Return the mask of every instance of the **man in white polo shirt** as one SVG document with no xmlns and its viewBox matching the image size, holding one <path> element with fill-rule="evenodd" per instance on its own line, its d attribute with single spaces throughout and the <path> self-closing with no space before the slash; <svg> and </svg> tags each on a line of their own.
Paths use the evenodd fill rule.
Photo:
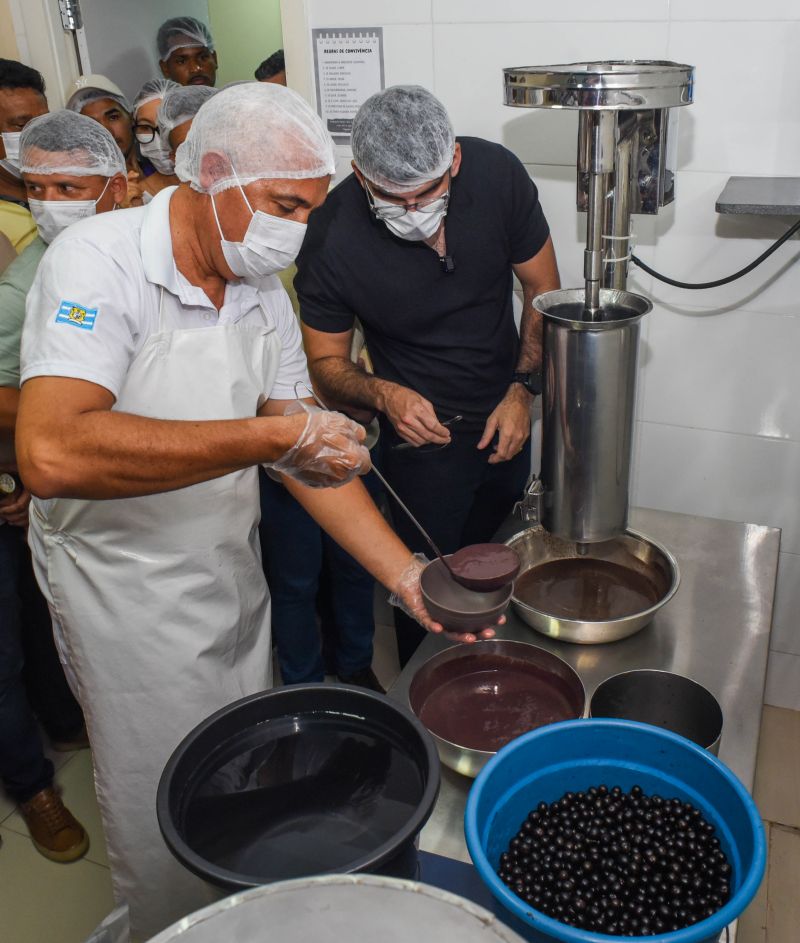
<svg viewBox="0 0 800 943">
<path fill-rule="evenodd" d="M 356 477 L 370 466 L 361 428 L 343 416 L 296 403 L 296 386 L 309 383 L 299 331 L 287 297 L 274 273 L 289 264 L 298 252 L 309 213 L 324 200 L 334 165 L 331 141 L 314 111 L 298 96 L 281 86 L 253 83 L 224 89 L 202 107 L 176 158 L 180 187 L 162 190 L 147 207 L 82 220 L 53 241 L 29 296 L 22 348 L 22 388 L 17 440 L 20 471 L 33 494 L 30 534 L 37 572 L 54 617 L 58 644 L 86 718 L 95 764 L 95 778 L 117 898 L 129 902 L 134 933 L 144 939 L 209 900 L 210 890 L 172 859 L 159 833 L 155 814 L 157 780 L 173 749 L 198 722 L 228 702 L 271 686 L 269 600 L 257 545 L 258 489 L 255 465 L 265 463 L 325 529 L 437 632 L 420 601 L 417 562 L 385 523 Z"/>
</svg>

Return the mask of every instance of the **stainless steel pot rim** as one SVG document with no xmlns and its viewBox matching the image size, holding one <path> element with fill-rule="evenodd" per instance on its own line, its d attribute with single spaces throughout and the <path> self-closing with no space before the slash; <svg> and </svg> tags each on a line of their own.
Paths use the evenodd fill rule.
<svg viewBox="0 0 800 943">
<path fill-rule="evenodd" d="M 523 646 L 558 660 L 576 680 L 582 694 L 584 707 L 579 719 L 585 716 L 588 705 L 588 700 L 585 687 L 579 674 L 566 660 L 543 648 L 532 643 L 518 640 L 502 639 L 491 639 L 479 640 L 466 646 L 456 644 L 435 654 L 420 666 L 415 674 L 415 678 L 435 660 L 457 648 L 467 654 L 474 653 L 476 647 L 501 642 L 513 647 Z M 468 751 L 470 755 L 487 760 L 494 756 L 499 751 L 486 751 L 466 746 L 444 738 L 431 729 L 426 727 L 430 735 L 437 741 L 459 751 Z M 411 685 L 406 695 L 406 701 L 411 712 L 419 721 L 419 717 L 415 712 L 410 699 Z"/>
<path fill-rule="evenodd" d="M 718 702 L 718 698 L 704 685 L 692 677 L 675 672 L 657 668 L 642 667 L 630 669 L 610 675 L 602 680 L 597 686 L 592 696 L 592 700 L 602 686 L 614 680 L 631 675 L 641 675 L 646 674 L 666 676 L 679 679 L 683 681 L 687 681 L 705 691 Z"/>
<path fill-rule="evenodd" d="M 662 77 L 664 81 L 671 84 L 693 71 L 694 66 L 667 60 L 643 59 L 607 59 L 605 60 L 585 60 L 568 63 L 549 64 L 540 66 L 529 66 L 507 67 L 503 69 L 504 74 L 519 73 L 558 77 L 563 77 L 568 81 L 585 74 L 594 77 L 602 75 L 630 77 Z"/>
<path fill-rule="evenodd" d="M 664 545 L 635 530 L 627 529 L 624 534 L 637 538 L 659 550 L 667 559 L 670 564 L 672 575 L 672 582 L 669 589 L 663 598 L 647 609 L 624 617 L 624 619 L 638 619 L 648 615 L 654 614 L 673 598 L 680 585 L 680 572 L 676 558 Z M 589 625 L 602 627 L 620 624 L 621 618 L 606 620 L 579 620 L 553 615 L 538 609 L 520 600 L 512 594 L 511 601 L 521 608 L 548 619 L 557 619 L 559 623 L 565 626 L 576 626 Z M 510 546 L 522 535 L 517 534 L 507 540 L 506 544 Z"/>
<path fill-rule="evenodd" d="M 630 309 L 630 316 L 607 321 L 586 321 L 576 318 L 556 314 L 549 310 L 552 306 L 573 304 L 583 305 L 585 298 L 585 287 L 555 289 L 536 296 L 532 302 L 533 307 L 548 320 L 573 326 L 577 330 L 602 331 L 620 329 L 637 322 L 652 311 L 653 303 L 643 295 L 621 289 L 601 288 L 600 293 L 600 305 L 611 305 Z"/>
<path fill-rule="evenodd" d="M 706 720 L 712 715 L 712 723 L 716 722 L 715 736 L 701 739 L 671 726 L 665 726 L 693 741 L 716 755 L 725 729 L 725 717 L 719 698 L 703 684 L 692 677 L 664 669 L 643 667 L 630 669 L 608 676 L 598 684 L 587 704 L 587 718 L 592 719 L 602 719 L 606 717 L 634 720 L 640 720 L 630 713 L 603 713 L 595 716 L 592 709 L 598 699 L 598 695 L 605 696 L 610 685 L 619 680 L 632 676 L 660 676 L 684 683 L 697 692 L 705 700 Z M 654 726 L 663 726 L 650 720 L 644 721 L 639 722 L 653 723 Z M 686 692 L 686 696 L 691 696 Z"/>
</svg>

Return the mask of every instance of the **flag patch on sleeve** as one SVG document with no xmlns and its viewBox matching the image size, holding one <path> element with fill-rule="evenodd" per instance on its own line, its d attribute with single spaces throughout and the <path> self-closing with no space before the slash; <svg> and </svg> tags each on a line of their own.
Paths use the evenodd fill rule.
<svg viewBox="0 0 800 943">
<path fill-rule="evenodd" d="M 74 302 L 64 300 L 61 303 L 55 319 L 56 323 L 67 323 L 84 330 L 93 331 L 98 310 L 97 308 L 89 308 Z"/>
</svg>

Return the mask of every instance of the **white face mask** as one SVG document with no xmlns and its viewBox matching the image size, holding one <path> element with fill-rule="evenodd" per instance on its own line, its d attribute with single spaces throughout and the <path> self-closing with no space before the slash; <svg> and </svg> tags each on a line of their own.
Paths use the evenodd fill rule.
<svg viewBox="0 0 800 943">
<path fill-rule="evenodd" d="M 213 193 L 211 197 L 213 211 L 220 236 L 223 255 L 231 271 L 239 278 L 251 277 L 257 279 L 277 273 L 292 264 L 299 253 L 306 231 L 306 224 L 273 216 L 259 210 L 254 212 L 243 189 L 238 187 L 252 216 L 242 242 L 226 240 L 220 226 Z"/>
<path fill-rule="evenodd" d="M 447 212 L 447 208 L 443 207 L 431 213 L 423 213 L 418 210 L 408 211 L 401 217 L 394 219 L 383 219 L 388 229 L 400 238 L 409 241 L 423 241 L 434 236 Z"/>
<path fill-rule="evenodd" d="M 0 160 L 0 164 L 5 170 L 18 179 L 22 177 L 19 168 L 19 153 L 21 132 L 2 132 L 1 136 L 4 145 L 6 157 Z"/>
<path fill-rule="evenodd" d="M 174 174 L 175 168 L 174 162 L 169 158 L 169 152 L 163 148 L 158 138 L 154 137 L 153 141 L 138 144 L 140 151 L 153 165 L 158 172 L 165 175 L 170 175 Z"/>
<path fill-rule="evenodd" d="M 42 240 L 49 244 L 55 239 L 57 235 L 73 223 L 81 219 L 95 215 L 97 204 L 106 192 L 111 178 L 109 178 L 103 191 L 97 200 L 43 200 L 29 199 L 28 204 Z"/>
</svg>

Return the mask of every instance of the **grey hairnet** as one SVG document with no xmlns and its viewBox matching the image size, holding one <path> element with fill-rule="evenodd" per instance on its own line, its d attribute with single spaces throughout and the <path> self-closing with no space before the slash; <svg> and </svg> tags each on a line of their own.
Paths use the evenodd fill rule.
<svg viewBox="0 0 800 943">
<path fill-rule="evenodd" d="M 209 86 L 183 86 L 177 85 L 173 88 L 169 89 L 163 97 L 157 115 L 157 121 L 159 136 L 163 145 L 169 150 L 169 133 L 177 126 L 193 119 L 203 104 L 220 91 Z"/>
<path fill-rule="evenodd" d="M 161 61 L 166 61 L 176 49 L 206 47 L 211 51 L 215 50 L 214 42 L 209 29 L 205 24 L 194 18 L 187 16 L 168 19 L 160 26 L 157 35 L 157 46 L 158 56 Z"/>
<path fill-rule="evenodd" d="M 335 173 L 333 143 L 321 120 L 303 98 L 288 88 L 270 83 L 249 82 L 222 89 L 200 109 L 185 140 L 176 153 L 176 173 L 181 180 L 190 182 L 193 189 L 208 193 L 216 193 L 239 184 L 244 185 L 261 179 L 276 178 L 301 179 L 321 177 Z"/>
<path fill-rule="evenodd" d="M 133 102 L 133 114 L 135 115 L 139 108 L 148 103 L 153 101 L 162 99 L 167 91 L 172 88 L 180 88 L 181 86 L 170 79 L 159 77 L 146 81 L 137 94 Z"/>
<path fill-rule="evenodd" d="M 22 173 L 41 174 L 61 173 L 78 176 L 100 175 L 110 177 L 116 174 L 126 174 L 125 159 L 111 134 L 99 122 L 73 111 L 59 110 L 34 118 L 24 127 L 20 140 L 20 169 Z"/>
<path fill-rule="evenodd" d="M 351 136 L 351 145 L 355 164 L 366 178 L 389 192 L 405 192 L 413 190 L 443 175 L 452 163 L 455 145 L 455 136 L 446 110 L 437 98 L 421 86 L 393 86 L 373 95 L 364 102 L 354 118 Z"/>
</svg>

